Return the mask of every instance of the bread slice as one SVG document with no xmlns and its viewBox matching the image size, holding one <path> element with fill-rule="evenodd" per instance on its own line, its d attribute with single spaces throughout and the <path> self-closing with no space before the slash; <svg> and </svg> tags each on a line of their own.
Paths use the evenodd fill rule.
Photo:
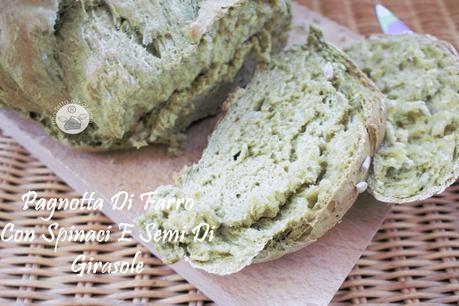
<svg viewBox="0 0 459 306">
<path fill-rule="evenodd" d="M 366 162 L 382 139 L 384 123 L 383 96 L 374 85 L 343 53 L 324 41 L 320 30 L 311 28 L 307 46 L 295 47 L 274 57 L 271 63 L 260 67 L 246 89 L 237 90 L 225 104 L 226 113 L 209 140 L 209 144 L 198 163 L 181 171 L 174 186 L 163 186 L 157 189 L 157 204 L 161 199 L 166 202 L 182 199 L 193 199 L 193 209 L 178 209 L 174 206 L 168 209 L 151 209 L 141 222 L 142 227 L 169 231 L 181 229 L 189 233 L 202 222 L 214 228 L 213 241 L 194 242 L 193 235 L 184 235 L 184 240 L 155 242 L 159 251 L 167 254 L 169 262 L 183 257 L 195 267 L 217 274 L 228 274 L 236 272 L 253 262 L 272 259 L 311 243 L 335 225 L 352 205 L 359 191 L 364 189 L 368 168 Z"/>
<path fill-rule="evenodd" d="M 455 181 L 459 174 L 459 57 L 452 46 L 429 35 L 406 34 L 393 36 L 385 35 L 376 35 L 351 47 L 347 52 L 358 65 L 391 100 L 387 105 L 388 119 L 384 143 L 375 157 L 370 177 L 368 182 L 372 193 L 377 199 L 387 202 L 402 203 L 424 199 L 441 192 Z"/>
<path fill-rule="evenodd" d="M 101 150 L 143 146 L 149 143 L 177 144 L 183 137 L 182 131 L 193 121 L 215 113 L 221 105 L 242 67 L 257 56 L 266 59 L 270 53 L 280 49 L 286 41 L 291 15 L 290 0 L 226 0 L 222 1 L 204 0 L 167 1 L 127 0 L 98 0 L 94 1 L 50 0 L 43 1 L 19 0 L 0 3 L 1 54 L 0 59 L 0 103 L 30 113 L 48 127 L 52 134 L 64 142 L 81 149 Z M 90 127 L 78 135 L 63 134 L 53 122 L 59 106 L 74 101 L 85 106 L 91 117 Z"/>
</svg>

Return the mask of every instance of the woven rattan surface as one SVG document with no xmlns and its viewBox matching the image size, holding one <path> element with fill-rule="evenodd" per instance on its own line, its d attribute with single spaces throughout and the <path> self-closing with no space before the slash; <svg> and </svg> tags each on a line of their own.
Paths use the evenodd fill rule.
<svg viewBox="0 0 459 306">
<path fill-rule="evenodd" d="M 120 232 L 113 229 L 110 240 L 106 243 L 72 243 L 68 242 L 60 244 L 56 253 L 53 245 L 41 238 L 35 239 L 33 243 L 20 243 L 0 240 L 0 305 L 8 305 L 13 302 L 42 302 L 46 305 L 78 305 L 82 304 L 111 305 L 121 302 L 161 302 L 174 304 L 185 303 L 192 305 L 200 305 L 208 299 L 198 292 L 180 276 L 138 244 L 134 242 L 119 242 Z M 58 222 L 61 227 L 70 227 L 74 225 L 76 229 L 104 229 L 112 223 L 106 216 L 92 211 L 78 211 L 64 210 L 58 211 L 50 221 L 41 220 L 50 213 L 31 209 L 23 210 L 21 196 L 30 189 L 39 192 L 40 197 L 47 198 L 79 197 L 76 193 L 44 166 L 10 138 L 0 135 L 0 228 L 4 228 L 6 224 L 11 223 L 18 229 L 33 229 L 40 236 L 52 222 Z M 97 260 L 112 262 L 124 260 L 130 261 L 138 250 L 142 251 L 145 268 L 142 274 L 121 274 L 117 275 L 103 274 L 85 274 L 81 277 L 70 270 L 72 262 L 77 255 L 84 254 Z"/>
<path fill-rule="evenodd" d="M 55 253 L 52 245 L 39 238 L 32 243 L 20 243 L 0 241 L 0 305 L 8 305 L 15 302 L 39 302 L 46 305 L 70 305 L 81 304 L 112 305 L 119 302 L 158 303 L 201 305 L 211 302 L 191 285 L 135 242 L 118 242 L 119 233 L 115 233 L 107 243 L 63 243 Z M 452 303 L 459 305 L 459 185 L 455 185 L 440 196 L 412 205 L 394 206 L 384 224 L 335 297 L 332 304 L 401 303 L 416 304 L 423 302 L 443 304 Z M 0 135 L 0 230 L 8 223 L 13 223 L 18 229 L 34 228 L 37 234 L 44 232 L 50 223 L 58 221 L 61 226 L 88 229 L 106 228 L 112 222 L 101 214 L 89 212 L 58 211 L 52 221 L 43 221 L 40 217 L 46 213 L 22 209 L 20 195 L 29 190 L 37 190 L 43 198 L 79 196 L 49 170 L 8 137 Z M 459 46 L 459 0 L 432 1 L 424 0 L 395 0 L 381 2 L 393 10 L 416 31 L 430 33 Z M 302 0 L 306 5 L 362 34 L 380 32 L 373 13 L 374 1 L 360 0 Z M 138 250 L 142 250 L 145 267 L 143 273 L 135 275 L 85 274 L 81 277 L 70 271 L 71 262 L 79 254 L 91 256 L 98 260 L 112 262 L 131 258 Z"/>
</svg>

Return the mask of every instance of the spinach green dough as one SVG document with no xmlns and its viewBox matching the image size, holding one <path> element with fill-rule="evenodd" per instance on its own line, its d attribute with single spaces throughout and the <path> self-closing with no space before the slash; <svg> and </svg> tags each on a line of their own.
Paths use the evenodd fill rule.
<svg viewBox="0 0 459 306">
<path fill-rule="evenodd" d="M 459 61 L 455 49 L 446 43 L 427 35 L 406 34 L 393 36 L 385 35 L 376 35 L 351 47 L 347 53 L 391 100 L 387 104 L 387 123 L 385 140 L 381 148 L 376 154 L 368 183 L 371 190 L 375 197 L 383 201 L 400 203 L 424 199 L 441 192 L 456 180 L 459 174 Z"/>
<path fill-rule="evenodd" d="M 63 142 L 77 148 L 89 150 L 102 150 L 143 146 L 149 143 L 161 143 L 176 145 L 184 137 L 182 133 L 191 122 L 216 112 L 225 98 L 236 78 L 241 79 L 256 58 L 267 59 L 272 51 L 280 50 L 286 40 L 291 17 L 291 0 L 161 0 L 157 1 L 137 0 L 21 0 L 17 1 L 3 1 L 0 6 L 0 105 L 21 110 L 45 124 L 51 133 Z M 76 136 L 62 133 L 53 122 L 58 106 L 71 101 L 79 103 L 86 107 L 91 117 L 89 128 Z"/>
<path fill-rule="evenodd" d="M 223 274 L 233 273 L 254 262 L 272 259 L 300 248 L 316 240 L 338 222 L 353 203 L 358 193 L 356 186 L 365 184 L 368 168 L 362 166 L 382 140 L 384 127 L 383 96 L 374 85 L 342 52 L 325 42 L 320 31 L 312 27 L 307 46 L 296 47 L 273 57 L 271 63 L 260 66 L 247 88 L 237 90 L 225 104 L 226 113 L 209 140 L 209 144 L 199 162 L 183 170 L 179 175 L 174 186 L 163 186 L 157 189 L 157 197 L 171 201 L 175 199 L 193 199 L 195 205 L 190 209 L 172 207 L 168 209 L 151 209 L 141 222 L 143 228 L 153 228 L 168 231 L 183 229 L 188 232 L 203 222 L 216 229 L 212 241 L 193 241 L 193 235 L 186 235 L 180 240 L 161 240 L 154 244 L 171 262 L 183 257 L 194 266 L 212 273 Z"/>
</svg>

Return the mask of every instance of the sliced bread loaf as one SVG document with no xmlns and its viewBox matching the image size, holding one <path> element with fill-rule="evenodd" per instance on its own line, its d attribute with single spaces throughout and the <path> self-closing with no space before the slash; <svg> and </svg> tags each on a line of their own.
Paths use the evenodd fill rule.
<svg viewBox="0 0 459 306">
<path fill-rule="evenodd" d="M 387 123 L 385 141 L 375 157 L 369 181 L 370 190 L 376 198 L 382 201 L 401 203 L 424 199 L 441 192 L 455 181 L 459 174 L 459 59 L 454 47 L 429 35 L 405 34 L 403 35 L 376 35 L 351 47 L 347 53 L 391 100 L 387 104 Z"/>
<path fill-rule="evenodd" d="M 384 125 L 382 95 L 342 52 L 325 42 L 320 31 L 312 27 L 307 46 L 295 47 L 274 57 L 271 63 L 260 67 L 246 89 L 237 90 L 225 105 L 226 113 L 211 137 L 200 161 L 180 173 L 174 186 L 164 186 L 157 189 L 157 198 L 167 202 L 177 199 L 192 199 L 195 204 L 192 209 L 171 207 L 167 209 L 152 209 L 141 221 L 143 229 L 167 231 L 182 230 L 190 234 L 200 224 L 205 223 L 214 228 L 213 241 L 195 241 L 192 235 L 184 235 L 183 239 L 154 242 L 158 249 L 168 256 L 169 262 L 183 257 L 194 266 L 212 273 L 227 274 L 236 272 L 253 262 L 273 259 L 313 242 L 337 223 L 353 203 L 359 191 L 364 189 L 368 168 L 366 162 L 382 139 Z"/>
<path fill-rule="evenodd" d="M 123 0 L 55 0 L 39 1 L 22 0 L 1 2 L 0 7 L 0 49 L 0 103 L 29 113 L 45 124 L 57 138 L 77 148 L 96 150 L 143 146 L 148 143 L 162 143 L 173 144 L 183 138 L 182 132 L 191 122 L 214 113 L 220 106 L 242 66 L 257 53 L 263 57 L 269 56 L 270 52 L 281 47 L 286 40 L 291 15 L 290 0 L 226 0 L 222 1 L 204 0 L 169 1 Z M 70 135 L 62 133 L 53 122 L 58 106 L 73 101 L 85 105 L 91 117 L 90 126 L 80 134 Z"/>
</svg>

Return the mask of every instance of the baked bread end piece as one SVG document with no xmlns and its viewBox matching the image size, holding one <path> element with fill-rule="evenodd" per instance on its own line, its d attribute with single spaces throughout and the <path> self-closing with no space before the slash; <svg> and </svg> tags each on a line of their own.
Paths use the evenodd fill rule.
<svg viewBox="0 0 459 306">
<path fill-rule="evenodd" d="M 442 192 L 457 180 L 459 173 L 459 56 L 451 45 L 432 36 L 411 33 L 400 35 L 374 35 L 352 46 L 347 53 L 387 96 L 387 123 L 385 139 L 375 157 L 368 182 L 372 194 L 380 201 L 394 203 L 406 203 L 425 199 Z"/>
</svg>

